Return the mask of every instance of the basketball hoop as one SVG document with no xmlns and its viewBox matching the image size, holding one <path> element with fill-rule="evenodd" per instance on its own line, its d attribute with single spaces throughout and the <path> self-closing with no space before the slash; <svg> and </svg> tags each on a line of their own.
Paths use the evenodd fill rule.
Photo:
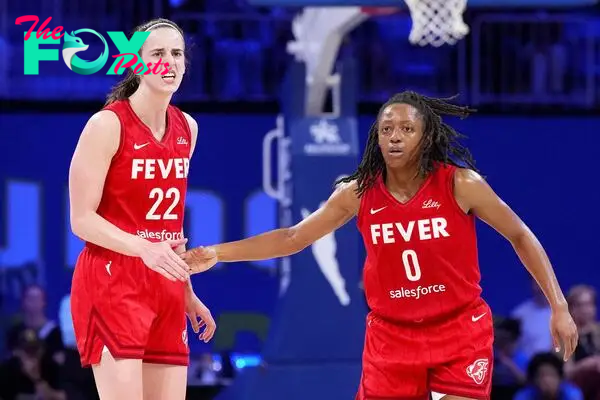
<svg viewBox="0 0 600 400">
<path fill-rule="evenodd" d="M 409 38 L 411 43 L 422 46 L 431 45 L 437 47 L 447 44 L 454 45 L 459 40 L 465 37 L 469 32 L 469 28 L 462 18 L 467 5 L 467 0 L 404 0 L 409 8 L 413 23 Z"/>
</svg>

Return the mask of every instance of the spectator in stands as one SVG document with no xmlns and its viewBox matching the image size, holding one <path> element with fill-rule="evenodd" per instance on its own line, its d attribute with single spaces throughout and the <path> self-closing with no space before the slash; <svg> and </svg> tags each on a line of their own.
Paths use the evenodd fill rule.
<svg viewBox="0 0 600 400">
<path fill-rule="evenodd" d="M 59 366 L 44 350 L 43 343 L 37 335 L 36 331 L 32 329 L 23 329 L 18 333 L 11 357 L 0 365 L 0 398 L 4 400 L 24 400 L 28 399 L 43 400 L 66 400 L 65 394 L 60 388 L 60 379 Z"/>
<path fill-rule="evenodd" d="M 236 373 L 235 367 L 232 358 L 232 354 L 230 350 L 225 350 L 220 353 L 221 359 L 221 363 L 220 380 L 221 384 L 225 386 L 231 383 L 235 377 Z"/>
<path fill-rule="evenodd" d="M 596 317 L 596 292 L 593 287 L 586 285 L 577 285 L 572 288 L 567 295 L 567 299 L 573 319 L 577 326 L 579 334 L 579 341 L 575 352 L 571 360 L 569 360 L 565 366 L 566 376 L 579 386 L 582 390 L 586 399 L 600 399 L 600 326 L 597 321 Z"/>
<path fill-rule="evenodd" d="M 552 351 L 553 346 L 552 341 L 552 337 L 549 329 L 551 313 L 551 309 L 543 293 L 536 282 L 532 278 L 532 297 L 523 302 L 513 310 L 511 316 L 521 322 L 521 335 L 518 348 L 530 358 L 535 354 L 539 353 Z"/>
<path fill-rule="evenodd" d="M 526 382 L 526 374 L 528 359 L 527 355 L 522 352 L 518 349 L 518 343 L 521 333 L 519 320 L 507 318 L 497 318 L 495 324 L 495 332 L 493 381 L 492 398 L 511 398 Z"/>
<path fill-rule="evenodd" d="M 200 385 L 205 386 L 214 386 L 218 384 L 218 375 L 216 371 L 215 371 L 213 358 L 211 353 L 205 353 L 201 355 L 200 363 L 198 369 L 196 373 L 199 378 Z"/>
<path fill-rule="evenodd" d="M 528 367 L 527 373 L 529 384 L 527 387 L 519 391 L 514 398 L 514 400 L 536 400 L 540 399 L 573 400 L 583 400 L 583 395 L 580 389 L 564 380 L 563 361 L 553 354 L 548 352 L 537 354 L 532 358 Z"/>
<path fill-rule="evenodd" d="M 46 294 L 43 288 L 38 285 L 30 285 L 24 289 L 21 301 L 21 308 L 22 312 L 17 321 L 7 332 L 7 340 L 8 350 L 12 351 L 16 348 L 21 332 L 27 329 L 35 331 L 37 335 L 43 343 L 46 353 L 56 361 L 59 365 L 63 363 L 64 359 L 64 349 L 61 332 L 57 324 L 46 316 Z"/>
<path fill-rule="evenodd" d="M 100 399 L 96 389 L 92 368 L 82 368 L 80 358 L 77 348 L 71 312 L 70 294 L 68 294 L 62 299 L 59 310 L 59 319 L 60 327 L 65 349 L 65 361 L 63 365 L 63 377 L 62 381 L 68 400 L 94 400 Z"/>
</svg>

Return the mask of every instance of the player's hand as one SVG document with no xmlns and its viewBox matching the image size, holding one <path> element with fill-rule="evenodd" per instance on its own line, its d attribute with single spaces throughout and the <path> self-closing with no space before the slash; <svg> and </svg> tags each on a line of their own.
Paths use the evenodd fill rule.
<svg viewBox="0 0 600 400">
<path fill-rule="evenodd" d="M 190 275 L 188 265 L 182 260 L 180 256 L 175 253 L 174 249 L 185 244 L 188 239 L 179 239 L 177 240 L 169 240 L 161 242 L 151 242 L 147 241 L 142 248 L 140 252 L 140 257 L 146 266 L 162 275 L 166 278 L 172 281 L 187 281 Z"/>
<path fill-rule="evenodd" d="M 189 268 L 191 273 L 194 274 L 206 271 L 216 265 L 218 261 L 217 255 L 215 251 L 212 247 L 196 247 L 198 248 L 191 249 L 180 255 L 182 259 L 187 265 Z"/>
<path fill-rule="evenodd" d="M 551 332 L 553 339 L 553 344 L 556 352 L 563 350 L 563 357 L 566 362 L 572 355 L 577 347 L 578 339 L 578 333 L 577 328 L 567 308 L 563 308 L 558 310 L 553 310 L 551 315 L 550 326 Z"/>
<path fill-rule="evenodd" d="M 206 343 L 214 336 L 216 328 L 216 324 L 209 310 L 195 294 L 192 292 L 188 294 L 186 302 L 186 313 L 192 325 L 193 331 L 197 334 L 199 334 L 198 338 Z"/>
</svg>

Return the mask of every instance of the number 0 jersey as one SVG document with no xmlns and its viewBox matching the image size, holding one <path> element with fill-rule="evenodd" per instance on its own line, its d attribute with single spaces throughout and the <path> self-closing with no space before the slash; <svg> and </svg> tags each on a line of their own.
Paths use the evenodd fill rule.
<svg viewBox="0 0 600 400">
<path fill-rule="evenodd" d="M 128 100 L 123 100 L 108 105 L 105 109 L 114 112 L 120 120 L 121 130 L 119 147 L 113 158 L 105 181 L 103 193 L 97 212 L 101 216 L 124 231 L 134 234 L 151 241 L 160 241 L 182 238 L 184 210 L 191 143 L 191 134 L 188 122 L 182 112 L 174 106 L 169 106 L 167 110 L 167 120 L 163 139 L 158 141 L 147 126 L 142 122 L 132 109 Z M 88 247 L 94 247 L 92 243 L 87 243 Z"/>
<path fill-rule="evenodd" d="M 363 272 L 365 292 L 369 306 L 375 315 L 400 323 L 423 322 L 443 319 L 457 313 L 480 298 L 481 293 L 476 234 L 474 216 L 465 214 L 456 201 L 453 192 L 456 167 L 440 164 L 428 177 L 414 197 L 404 204 L 400 202 L 388 191 L 382 178 L 362 196 L 357 222 L 366 247 L 367 255 Z"/>
</svg>

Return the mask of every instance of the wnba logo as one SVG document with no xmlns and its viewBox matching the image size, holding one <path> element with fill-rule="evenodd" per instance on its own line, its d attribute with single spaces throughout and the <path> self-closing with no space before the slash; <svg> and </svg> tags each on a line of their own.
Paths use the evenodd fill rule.
<svg viewBox="0 0 600 400">
<path fill-rule="evenodd" d="M 59 61 L 58 49 L 40 48 L 40 45 L 60 44 L 60 39 L 64 38 L 62 50 L 62 58 L 68 68 L 81 75 L 89 75 L 100 71 L 108 61 L 109 55 L 108 43 L 102 35 L 92 29 L 81 29 L 67 33 L 61 33 L 64 29 L 61 25 L 51 30 L 46 27 L 53 17 L 47 18 L 37 29 L 35 36 L 31 35 L 40 20 L 37 15 L 29 15 L 16 18 L 15 24 L 20 25 L 25 22 L 34 22 L 25 34 L 24 41 L 24 75 L 39 75 L 39 61 Z M 167 74 L 170 68 L 168 63 L 164 63 L 160 60 L 154 65 L 150 64 L 146 65 L 139 56 L 138 52 L 151 32 L 136 32 L 129 41 L 123 32 L 106 32 L 120 53 L 112 56 L 115 60 L 106 75 L 122 74 L 126 68 L 132 68 L 135 74 Z M 91 34 L 99 38 L 103 46 L 103 51 L 95 60 L 87 61 L 81 58 L 76 54 L 86 51 L 90 47 L 78 35 L 83 33 Z"/>
</svg>

